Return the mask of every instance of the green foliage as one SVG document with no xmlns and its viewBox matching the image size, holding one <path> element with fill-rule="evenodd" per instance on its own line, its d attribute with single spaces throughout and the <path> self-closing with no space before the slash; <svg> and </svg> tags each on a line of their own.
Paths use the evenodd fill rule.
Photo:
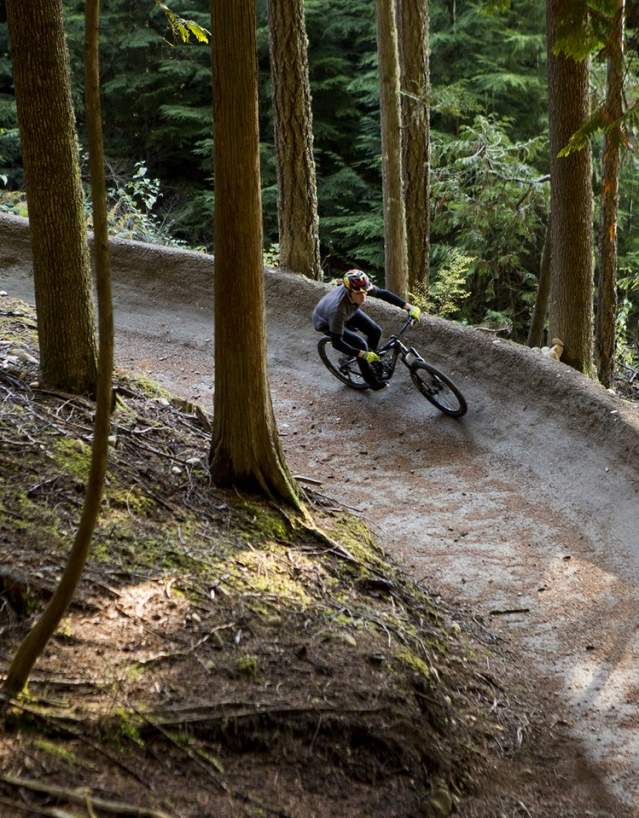
<svg viewBox="0 0 639 818">
<path fill-rule="evenodd" d="M 499 315 L 513 321 L 515 337 L 523 337 L 535 295 L 544 224 L 547 218 L 547 185 L 537 181 L 547 172 L 547 96 L 544 4 L 536 0 L 470 0 L 456 4 L 455 15 L 446 0 L 431 0 L 432 243 L 432 309 L 474 323 Z M 110 0 L 104 5 L 101 47 L 106 148 L 111 172 L 111 226 L 118 234 L 153 241 L 175 241 L 212 248 L 211 216 L 214 198 L 210 57 L 206 42 L 210 20 L 209 0 L 148 0 Z M 375 13 L 370 0 L 306 0 L 322 255 L 326 275 L 339 274 L 346 266 L 361 265 L 382 281 L 384 260 Z M 265 247 L 277 245 L 277 193 L 270 79 L 266 0 L 257 0 L 261 151 Z M 0 182 L 6 177 L 0 208 L 26 214 L 15 109 L 5 26 L 0 26 Z M 613 0 L 574 0 L 570 16 L 560 23 L 560 49 L 579 57 L 606 43 L 612 22 Z M 632 229 L 633 202 L 639 200 L 639 167 L 627 162 L 622 190 L 619 241 L 620 272 L 624 281 L 639 260 Z M 84 0 L 64 0 L 80 139 L 84 140 L 83 66 Z M 603 122 L 599 106 L 605 73 L 601 64 L 593 75 L 599 96 L 595 114 L 565 149 L 576 150 L 589 139 L 597 153 Z M 628 93 L 628 111 L 623 122 L 631 140 L 639 119 L 633 93 Z M 639 293 L 631 286 L 625 322 L 636 320 Z"/>
<path fill-rule="evenodd" d="M 167 6 L 159 0 L 155 0 L 156 4 L 164 13 L 168 21 L 173 34 L 183 43 L 189 43 L 192 37 L 198 42 L 204 43 L 208 43 L 210 36 L 210 32 L 193 20 L 186 19 L 178 15 Z"/>
<path fill-rule="evenodd" d="M 614 0 L 573 0 L 567 5 L 566 14 L 556 21 L 556 37 L 553 52 L 560 53 L 579 61 L 585 59 L 605 46 L 610 35 L 611 27 L 616 11 L 616 5 Z"/>
<path fill-rule="evenodd" d="M 536 274 L 543 236 L 543 226 L 548 207 L 548 187 L 533 164 L 545 146 L 543 139 L 532 139 L 522 143 L 512 142 L 507 134 L 508 122 L 480 116 L 472 124 L 461 127 L 456 139 L 434 131 L 433 144 L 436 164 L 432 181 L 432 223 L 433 267 L 444 271 L 440 303 L 434 306 L 440 310 L 445 303 L 446 313 L 473 323 L 481 323 L 491 310 L 509 316 L 517 337 L 525 335 L 536 288 Z M 453 298 L 450 304 L 446 298 L 446 292 L 455 292 L 464 279 L 468 298 Z M 451 257 L 451 247 L 460 255 Z M 432 287 L 438 286 L 436 276 Z"/>
<path fill-rule="evenodd" d="M 443 254 L 443 260 L 434 272 L 427 296 L 422 293 L 417 293 L 417 299 L 417 303 L 429 312 L 438 316 L 451 319 L 461 316 L 463 304 L 471 296 L 468 288 L 469 278 L 469 273 L 476 259 L 470 256 L 465 255 L 456 248 L 440 248 L 440 254 Z"/>
<path fill-rule="evenodd" d="M 166 222 L 159 218 L 153 211 L 162 197 L 159 178 L 149 178 L 147 168 L 144 162 L 136 162 L 131 178 L 123 182 L 117 179 L 113 180 L 113 186 L 108 189 L 108 201 L 109 207 L 107 215 L 110 234 L 118 237 L 175 246 L 180 246 L 184 243 L 173 237 Z M 87 202 L 87 220 L 90 227 L 92 224 L 92 215 Z"/>
<path fill-rule="evenodd" d="M 596 134 L 604 132 L 610 127 L 610 123 L 602 106 L 595 111 L 584 125 L 572 134 L 566 146 L 561 149 L 558 154 L 559 157 L 566 157 L 585 148 Z"/>
</svg>

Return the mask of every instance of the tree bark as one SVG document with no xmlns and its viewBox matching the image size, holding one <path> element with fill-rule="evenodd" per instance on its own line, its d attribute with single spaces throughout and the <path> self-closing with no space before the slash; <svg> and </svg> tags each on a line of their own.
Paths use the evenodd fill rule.
<svg viewBox="0 0 639 818">
<path fill-rule="evenodd" d="M 97 356 L 91 295 L 90 270 L 75 124 L 70 87 L 69 62 L 64 35 L 62 0 L 7 0 L 7 7 L 17 107 L 32 241 L 35 291 L 38 320 L 41 378 L 47 386 L 74 393 L 95 392 L 97 373 Z"/>
<path fill-rule="evenodd" d="M 549 218 L 545 233 L 540 266 L 536 300 L 527 342 L 529 347 L 541 347 L 543 342 L 543 332 L 546 318 L 551 277 L 551 218 Z"/>
<path fill-rule="evenodd" d="M 595 344 L 599 380 L 604 386 L 610 387 L 613 379 L 615 359 L 615 338 L 617 302 L 617 221 L 619 198 L 619 175 L 622 132 L 621 118 L 623 114 L 623 71 L 625 0 L 616 0 L 616 13 L 613 30 L 608 45 L 606 118 L 610 126 L 605 134 L 602 164 L 600 251 L 595 328 Z"/>
<path fill-rule="evenodd" d="M 407 240 L 408 287 L 410 293 L 420 290 L 425 296 L 428 290 L 429 268 L 430 191 L 429 186 L 430 163 L 429 80 L 429 11 L 428 0 L 397 0 L 400 62 L 401 73 L 402 147 L 402 162 Z"/>
<path fill-rule="evenodd" d="M 592 356 L 592 304 L 593 286 L 592 253 L 593 248 L 592 223 L 591 150 L 587 147 L 564 158 L 558 157 L 558 153 L 568 143 L 570 136 L 582 126 L 589 117 L 588 60 L 578 62 L 562 54 L 553 54 L 558 25 L 574 7 L 572 0 L 547 0 L 551 205 L 551 260 L 552 276 L 549 304 L 549 336 L 560 338 L 565 344 L 562 361 L 586 374 L 591 376 Z"/>
<path fill-rule="evenodd" d="M 68 608 L 83 571 L 100 507 L 106 473 L 112 392 L 113 328 L 110 263 L 108 245 L 106 188 L 101 128 L 98 45 L 99 27 L 99 0 L 86 0 L 86 103 L 92 183 L 100 333 L 100 365 L 90 471 L 80 523 L 61 580 L 43 614 L 20 645 L 9 669 L 3 688 L 3 695 L 11 699 L 25 687 L 31 670 Z"/>
<path fill-rule="evenodd" d="M 277 160 L 280 267 L 317 279 L 322 277 L 320 252 L 315 165 L 313 153 L 313 126 L 307 52 L 308 44 L 305 27 L 303 0 L 268 0 L 270 43 L 270 60 L 273 94 L 273 117 Z"/>
<path fill-rule="evenodd" d="M 408 293 L 407 244 L 405 210 L 402 185 L 401 136 L 401 119 L 398 42 L 395 7 L 395 0 L 377 0 L 377 39 L 379 70 L 383 190 L 385 259 L 385 283 L 387 288 L 407 299 Z"/>
<path fill-rule="evenodd" d="M 255 15 L 255 0 L 211 0 L 213 33 L 212 40 L 214 113 L 215 215 L 214 219 L 215 285 L 215 375 L 214 422 L 210 459 L 211 473 L 216 484 L 243 486 L 299 507 L 296 488 L 284 461 L 274 420 L 266 363 L 265 306 L 262 254 L 262 222 L 260 184 Z"/>
</svg>

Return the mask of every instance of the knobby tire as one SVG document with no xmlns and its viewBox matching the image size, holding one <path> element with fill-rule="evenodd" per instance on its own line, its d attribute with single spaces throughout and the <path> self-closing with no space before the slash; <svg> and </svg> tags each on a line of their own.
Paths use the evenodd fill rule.
<svg viewBox="0 0 639 818">
<path fill-rule="evenodd" d="M 467 411 L 466 401 L 461 392 L 447 376 L 426 362 L 418 361 L 410 368 L 411 377 L 415 386 L 425 398 L 446 415 L 457 418 L 462 417 Z M 426 372 L 428 377 L 423 377 Z"/>
<path fill-rule="evenodd" d="M 343 383 L 356 390 L 365 390 L 370 388 L 363 378 L 356 362 L 354 358 L 347 368 L 341 368 L 338 364 L 338 358 L 343 354 L 332 348 L 331 338 L 322 338 L 318 343 L 318 352 L 322 361 L 331 374 Z M 352 373 L 350 370 L 351 366 L 353 369 Z"/>
</svg>

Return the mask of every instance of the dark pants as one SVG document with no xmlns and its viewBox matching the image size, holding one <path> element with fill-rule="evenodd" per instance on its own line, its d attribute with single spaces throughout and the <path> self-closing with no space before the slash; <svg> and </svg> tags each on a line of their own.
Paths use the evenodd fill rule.
<svg viewBox="0 0 639 818">
<path fill-rule="evenodd" d="M 358 349 L 376 351 L 382 334 L 381 327 L 360 309 L 353 317 L 346 322 L 343 337 L 348 344 Z M 377 389 L 382 387 L 383 383 L 369 363 L 358 357 L 357 362 L 364 379 L 372 388 Z M 359 334 L 352 330 L 358 330 L 366 336 L 366 340 Z"/>
<path fill-rule="evenodd" d="M 376 351 L 381 337 L 382 331 L 379 325 L 374 321 L 363 311 L 359 310 L 353 317 L 346 322 L 343 336 L 346 342 L 359 349 Z M 359 335 L 351 330 L 357 330 L 366 336 L 366 341 Z"/>
</svg>

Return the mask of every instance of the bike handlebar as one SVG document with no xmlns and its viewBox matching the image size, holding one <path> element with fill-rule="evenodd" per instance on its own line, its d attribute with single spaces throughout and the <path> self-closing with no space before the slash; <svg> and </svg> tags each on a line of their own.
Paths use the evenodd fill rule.
<svg viewBox="0 0 639 818">
<path fill-rule="evenodd" d="M 398 337 L 402 335 L 409 327 L 414 325 L 414 324 L 418 323 L 418 319 L 414 319 L 409 315 L 405 320 L 400 330 L 399 329 Z"/>
</svg>

